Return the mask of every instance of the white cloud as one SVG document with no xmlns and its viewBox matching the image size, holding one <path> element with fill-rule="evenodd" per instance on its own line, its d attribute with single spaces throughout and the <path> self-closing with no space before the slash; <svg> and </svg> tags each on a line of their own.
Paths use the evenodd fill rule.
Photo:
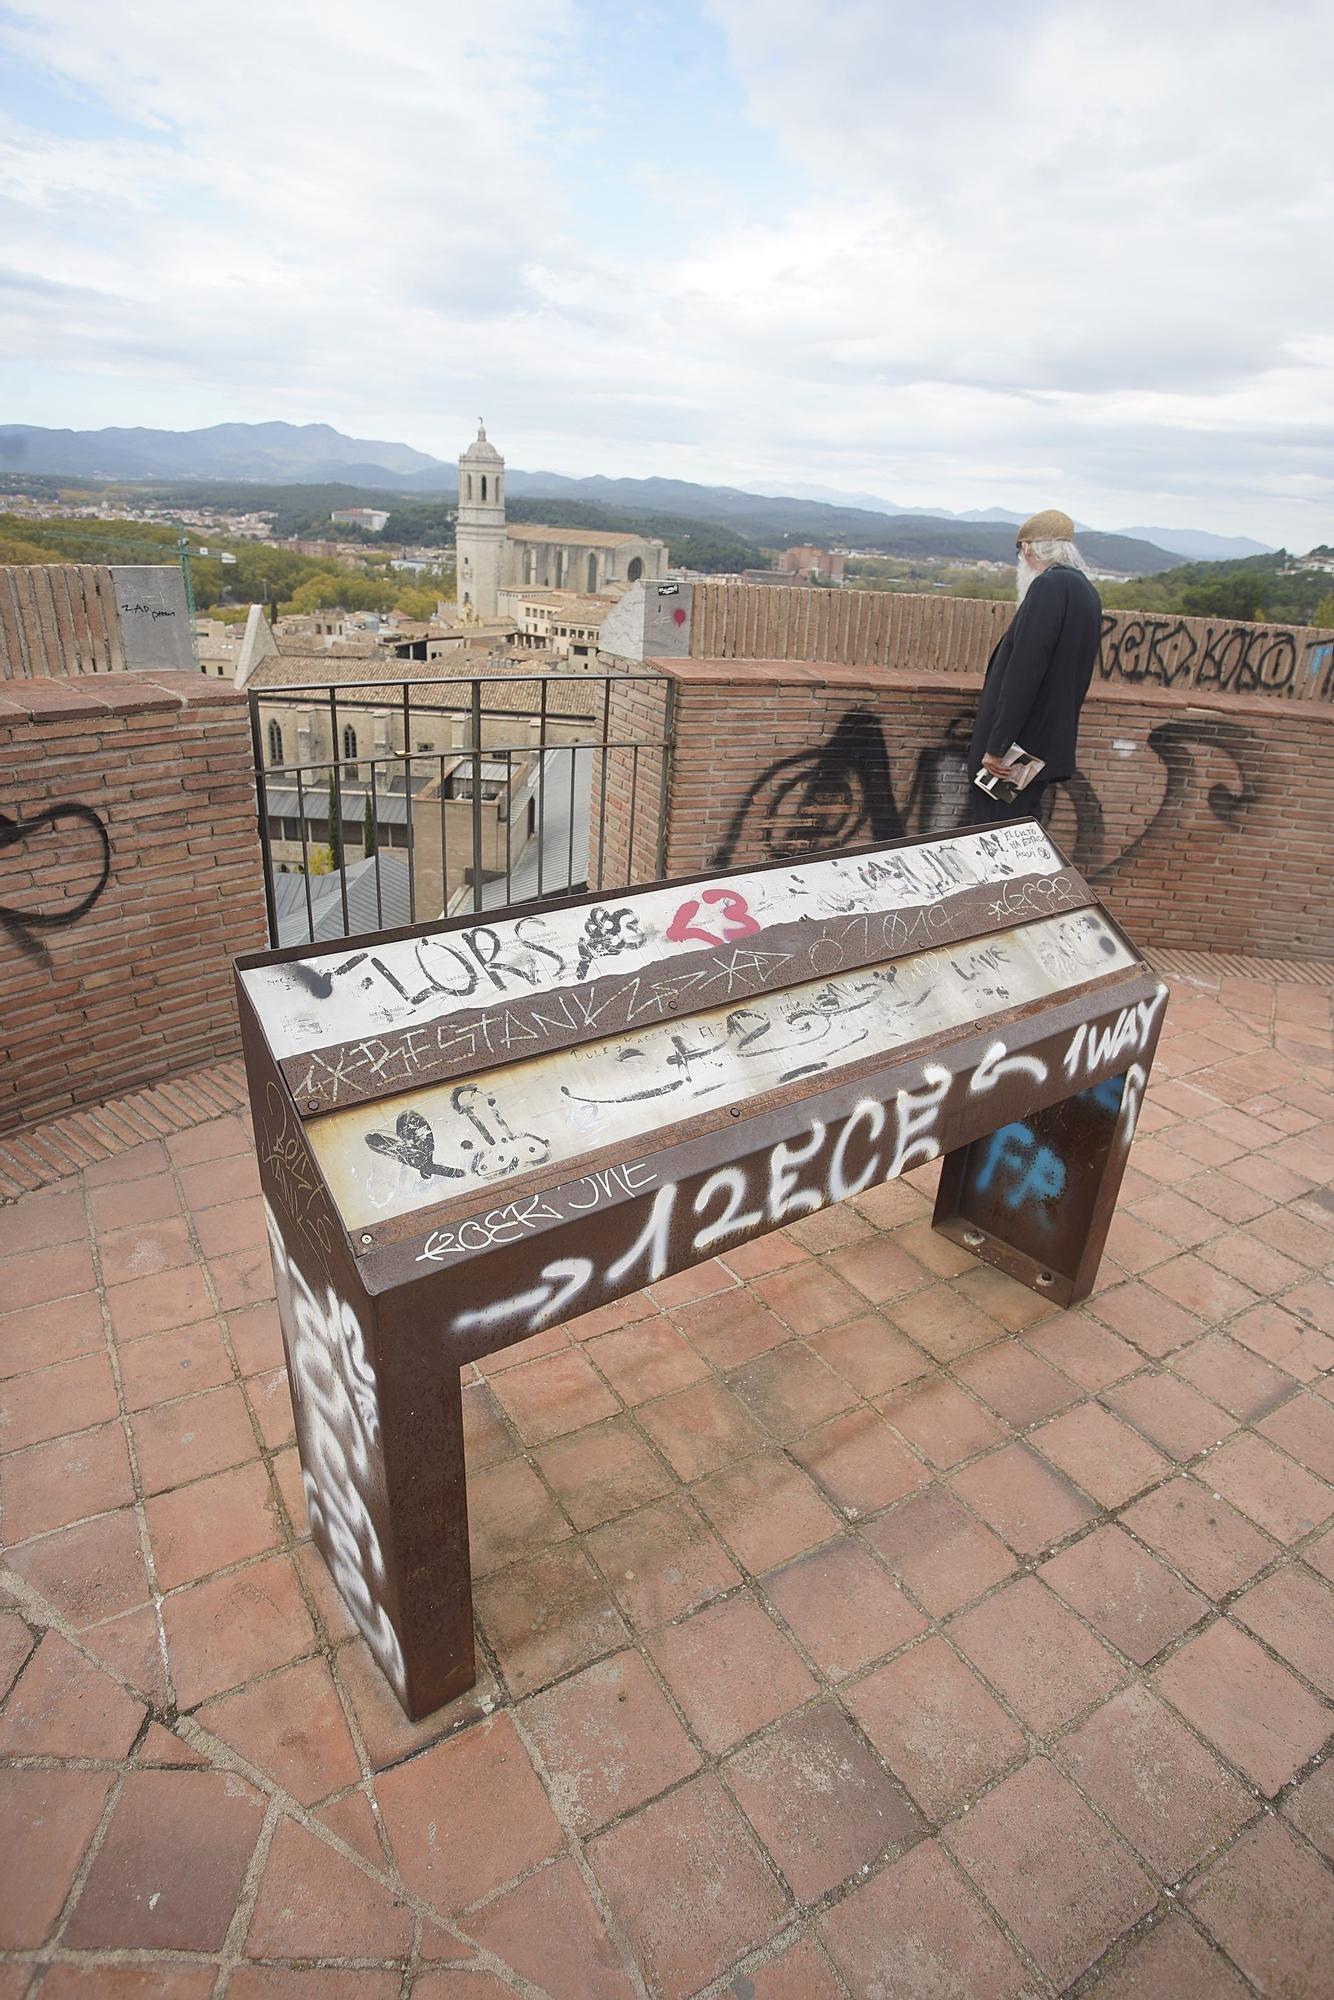
<svg viewBox="0 0 1334 2000">
<path fill-rule="evenodd" d="M 40 0 L 7 31 L 13 51 L 83 103 L 119 115 L 117 137 L 25 131 L 17 114 L 0 133 L 0 222 L 11 278 L 0 286 L 0 328 L 43 399 L 37 422 L 213 421 L 226 416 L 317 418 L 450 454 L 479 405 L 514 464 L 768 484 L 819 483 L 956 506 L 1058 502 L 1102 523 L 1155 518 L 1313 541 L 1331 534 L 1334 409 L 1334 178 L 1326 103 L 1334 18 L 1325 1 L 1158 0 L 1022 0 L 1008 11 L 959 0 L 923 12 L 914 0 L 712 0 L 699 35 L 725 30 L 740 133 L 781 147 L 798 193 L 755 220 L 754 158 L 693 149 L 689 111 L 702 86 L 649 11 L 630 35 L 608 0 L 381 0 L 192 8 L 141 0 L 131 17 L 96 0 Z M 676 231 L 606 228 L 643 194 L 658 215 L 674 184 L 682 191 Z M 614 186 L 602 165 L 605 133 L 619 134 Z M 679 42 L 695 19 L 683 3 L 670 16 Z"/>
</svg>

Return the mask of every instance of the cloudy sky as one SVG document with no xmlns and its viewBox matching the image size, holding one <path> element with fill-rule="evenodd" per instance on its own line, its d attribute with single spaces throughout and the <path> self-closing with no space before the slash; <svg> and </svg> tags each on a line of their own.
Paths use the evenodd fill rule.
<svg viewBox="0 0 1334 2000">
<path fill-rule="evenodd" d="M 450 0 L 23 1 L 0 8 L 0 422 L 187 427 L 232 419 L 316 421 L 453 457 L 481 411 L 513 466 L 867 493 L 944 507 L 1064 505 L 1095 525 L 1197 525 L 1303 547 L 1334 539 L 1334 12 L 1329 0 L 935 0 Z"/>
</svg>

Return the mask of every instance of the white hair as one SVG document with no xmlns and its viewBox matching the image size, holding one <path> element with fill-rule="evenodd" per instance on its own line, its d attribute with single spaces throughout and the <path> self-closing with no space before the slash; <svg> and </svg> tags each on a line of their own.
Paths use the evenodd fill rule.
<svg viewBox="0 0 1334 2000">
<path fill-rule="evenodd" d="M 1088 565 L 1073 540 L 1043 538 L 1024 544 L 1038 560 L 1048 564 L 1056 564 L 1072 567 L 1088 575 Z"/>
</svg>

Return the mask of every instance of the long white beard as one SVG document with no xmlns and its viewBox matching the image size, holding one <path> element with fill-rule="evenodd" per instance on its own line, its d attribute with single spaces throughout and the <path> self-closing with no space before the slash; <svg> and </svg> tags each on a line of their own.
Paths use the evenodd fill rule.
<svg viewBox="0 0 1334 2000">
<path fill-rule="evenodd" d="M 1022 554 L 1016 561 L 1016 600 L 1021 605 L 1028 590 L 1040 572 L 1032 568 Z"/>
</svg>

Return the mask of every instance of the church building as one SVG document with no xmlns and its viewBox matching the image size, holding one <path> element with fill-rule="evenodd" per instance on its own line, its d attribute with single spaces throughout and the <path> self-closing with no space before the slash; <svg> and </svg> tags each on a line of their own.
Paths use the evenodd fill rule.
<svg viewBox="0 0 1334 2000">
<path fill-rule="evenodd" d="M 664 579 L 668 574 L 668 545 L 661 540 L 607 530 L 505 523 L 504 461 L 479 422 L 478 436 L 459 458 L 459 500 L 456 525 L 457 601 L 480 619 L 495 619 L 499 610 L 499 593 L 505 589 L 569 591 L 588 596 L 616 596 L 634 581 Z"/>
</svg>

